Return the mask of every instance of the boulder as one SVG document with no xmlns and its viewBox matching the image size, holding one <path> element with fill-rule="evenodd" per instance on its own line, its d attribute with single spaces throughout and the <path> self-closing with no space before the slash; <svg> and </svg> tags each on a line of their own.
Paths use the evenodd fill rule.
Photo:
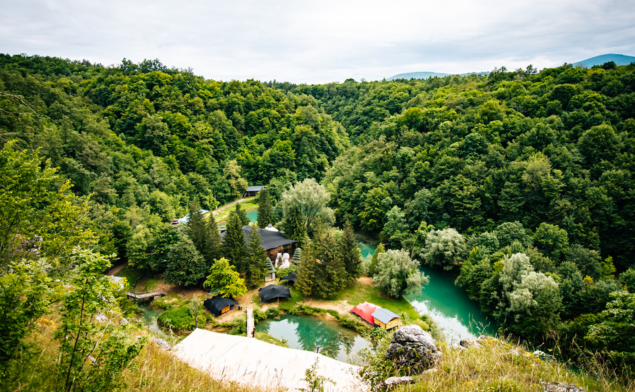
<svg viewBox="0 0 635 392">
<path fill-rule="evenodd" d="M 171 347 L 165 340 L 158 338 L 154 339 L 153 338 L 153 342 L 158 345 L 158 346 L 164 350 L 171 350 Z"/>
<path fill-rule="evenodd" d="M 102 323 L 106 323 L 108 322 L 108 318 L 104 315 L 102 314 L 98 314 L 95 316 L 95 320 Z"/>
<path fill-rule="evenodd" d="M 580 387 L 570 384 L 559 382 L 558 383 L 552 382 L 546 383 L 548 382 L 541 382 L 544 392 L 586 392 L 586 390 Z"/>
<path fill-rule="evenodd" d="M 440 350 L 436 346 L 436 342 L 429 333 L 425 331 L 418 325 L 409 325 L 401 328 L 394 333 L 391 343 L 386 352 L 385 357 L 386 358 L 394 361 L 397 367 L 409 367 L 414 374 L 420 373 L 435 366 L 441 354 Z"/>
<path fill-rule="evenodd" d="M 405 377 L 391 377 L 385 380 L 384 382 L 388 390 L 390 390 L 398 386 L 399 385 L 405 384 L 409 384 L 413 382 L 413 378 L 408 376 L 403 376 Z"/>
<path fill-rule="evenodd" d="M 469 348 L 472 347 L 479 348 L 483 346 L 476 341 L 472 341 L 465 339 L 461 339 L 459 343 L 459 345 L 465 348 Z"/>
</svg>

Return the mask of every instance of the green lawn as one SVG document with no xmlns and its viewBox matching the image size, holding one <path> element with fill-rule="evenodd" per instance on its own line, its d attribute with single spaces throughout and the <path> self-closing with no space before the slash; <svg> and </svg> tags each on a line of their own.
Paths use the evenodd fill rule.
<svg viewBox="0 0 635 392">
<path fill-rule="evenodd" d="M 244 211 L 248 211 L 253 209 L 258 208 L 258 204 L 256 202 L 256 196 L 250 197 L 239 203 Z M 235 209 L 235 205 L 233 205 L 223 210 L 220 214 L 215 216 L 217 223 L 224 223 L 228 217 L 230 212 Z"/>
<path fill-rule="evenodd" d="M 159 283 L 159 279 L 149 279 L 145 284 L 145 290 L 147 293 L 151 293 L 157 287 Z"/>
<path fill-rule="evenodd" d="M 386 309 L 390 310 L 399 315 L 405 313 L 412 319 L 418 319 L 420 316 L 408 301 L 404 299 L 400 299 L 398 300 L 389 298 L 378 288 L 356 282 L 352 287 L 344 289 L 334 300 L 345 300 L 354 306 L 366 301 L 374 304 Z"/>
<path fill-rule="evenodd" d="M 126 267 L 122 269 L 114 275 L 120 277 L 125 277 L 127 281 L 131 288 L 134 287 L 135 284 L 140 277 L 142 272 L 130 266 L 126 266 Z"/>
</svg>

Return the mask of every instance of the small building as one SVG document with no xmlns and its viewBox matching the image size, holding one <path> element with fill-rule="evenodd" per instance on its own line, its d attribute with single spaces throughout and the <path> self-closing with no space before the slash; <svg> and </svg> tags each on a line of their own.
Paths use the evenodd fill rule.
<svg viewBox="0 0 635 392">
<path fill-rule="evenodd" d="M 246 192 L 244 193 L 244 197 L 247 197 L 256 196 L 258 192 L 263 191 L 261 190 L 266 189 L 266 186 L 248 186 Z"/>
<path fill-rule="evenodd" d="M 394 313 L 386 309 L 378 307 L 372 314 L 373 319 L 375 325 L 388 330 L 401 325 L 400 317 Z"/>
<path fill-rule="evenodd" d="M 365 302 L 354 307 L 350 312 L 358 316 L 373 326 L 375 324 L 373 314 L 379 307 L 371 303 Z"/>
<path fill-rule="evenodd" d="M 297 275 L 297 271 L 294 271 L 285 276 L 280 279 L 280 282 L 285 281 L 294 283 L 298 281 Z"/>
<path fill-rule="evenodd" d="M 278 298 L 292 298 L 289 288 L 284 286 L 276 285 L 270 285 L 259 289 L 259 295 L 261 300 L 261 304 L 270 300 Z"/>
<path fill-rule="evenodd" d="M 275 260 L 278 253 L 290 250 L 290 245 L 297 242 L 297 241 L 286 238 L 281 232 L 272 230 L 257 228 L 258 231 L 261 237 L 261 245 L 270 259 Z M 246 244 L 249 244 L 249 239 L 251 232 L 251 226 L 248 225 L 243 227 L 244 236 Z"/>
<path fill-rule="evenodd" d="M 206 299 L 203 303 L 205 307 L 217 317 L 229 311 L 234 309 L 238 306 L 238 302 L 231 297 L 225 298 L 219 295 Z"/>
</svg>

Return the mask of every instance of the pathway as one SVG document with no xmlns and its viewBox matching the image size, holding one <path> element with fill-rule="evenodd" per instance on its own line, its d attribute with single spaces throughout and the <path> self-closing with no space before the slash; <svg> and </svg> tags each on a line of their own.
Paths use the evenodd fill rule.
<svg viewBox="0 0 635 392">
<path fill-rule="evenodd" d="M 241 198 L 241 199 L 234 201 L 223 206 L 211 212 L 214 215 L 216 215 L 223 211 L 223 210 L 236 204 L 244 201 L 245 199 L 246 198 Z"/>
<path fill-rule="evenodd" d="M 111 268 L 106 274 L 107 275 L 115 276 L 119 271 L 128 266 L 128 262 L 124 262 L 124 263 L 117 265 Z"/>
<path fill-rule="evenodd" d="M 254 320 L 253 309 L 254 308 L 250 307 L 247 310 L 247 337 L 249 338 L 253 338 L 254 336 L 254 331 L 255 325 Z"/>
</svg>

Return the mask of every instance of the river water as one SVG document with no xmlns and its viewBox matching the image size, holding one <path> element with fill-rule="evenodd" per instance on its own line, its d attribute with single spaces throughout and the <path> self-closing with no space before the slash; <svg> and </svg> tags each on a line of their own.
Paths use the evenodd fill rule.
<svg viewBox="0 0 635 392">
<path fill-rule="evenodd" d="M 257 208 L 256 210 L 253 210 L 246 213 L 247 218 L 249 218 L 252 223 L 253 223 L 257 222 L 258 212 Z"/>
<path fill-rule="evenodd" d="M 289 347 L 314 352 L 319 345 L 322 354 L 349 363 L 356 363 L 356 354 L 363 348 L 371 347 L 370 343 L 358 334 L 335 323 L 313 316 L 300 315 L 301 316 L 286 315 L 276 319 L 262 321 L 256 324 L 256 331 L 265 332 L 278 339 L 285 339 Z"/>
<path fill-rule="evenodd" d="M 478 303 L 469 299 L 465 290 L 454 285 L 455 277 L 449 273 L 432 269 L 424 266 L 419 268 L 430 278 L 430 283 L 424 287 L 421 293 L 405 297 L 420 314 L 428 314 L 439 326 L 449 342 L 455 342 L 461 339 L 473 339 L 482 334 L 494 334 L 497 330 L 492 320 L 487 318 L 481 311 Z M 363 256 L 372 255 L 376 247 L 368 238 L 357 234 L 358 246 Z"/>
</svg>

